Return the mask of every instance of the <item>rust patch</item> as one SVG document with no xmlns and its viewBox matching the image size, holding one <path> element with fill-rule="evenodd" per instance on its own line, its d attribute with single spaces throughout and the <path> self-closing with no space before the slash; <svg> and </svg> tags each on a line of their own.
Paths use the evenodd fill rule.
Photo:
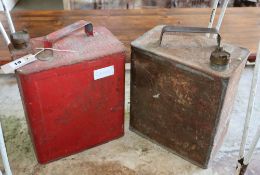
<svg viewBox="0 0 260 175">
<path fill-rule="evenodd" d="M 136 131 L 171 150 L 177 154 L 204 168 L 208 166 L 212 153 L 216 146 L 222 142 L 222 138 L 214 147 L 214 139 L 217 131 L 223 129 L 217 127 L 221 114 L 221 110 L 230 110 L 232 103 L 224 107 L 223 106 L 227 88 L 228 79 L 224 79 L 213 75 L 203 73 L 173 61 L 163 60 L 154 55 L 149 54 L 147 55 L 133 47 L 132 58 L 131 87 L 131 112 L 130 127 Z M 231 98 L 235 97 L 233 92 Z"/>
<path fill-rule="evenodd" d="M 150 138 L 184 156 L 203 165 L 207 160 L 207 155 L 205 154 L 209 148 L 215 120 L 215 116 L 218 112 L 216 106 L 220 106 L 221 88 L 221 82 L 217 79 L 217 81 L 201 76 L 194 74 L 165 62 L 160 63 L 150 59 L 135 50 L 133 54 L 133 58 L 134 66 L 132 71 L 131 102 L 131 127 L 139 131 Z M 157 99 L 154 96 L 160 94 Z"/>
<path fill-rule="evenodd" d="M 230 53 L 230 61 L 228 69 L 220 71 L 213 70 L 210 65 L 210 56 L 212 52 L 218 45 L 215 41 L 204 36 L 200 36 L 191 34 L 169 33 L 160 44 L 160 38 L 163 26 L 157 26 L 131 43 L 132 47 L 131 60 L 131 91 L 130 128 L 145 137 L 163 146 L 182 157 L 203 168 L 207 168 L 221 144 L 228 127 L 229 119 L 239 79 L 249 53 L 247 49 L 242 48 L 226 44 L 222 47 Z"/>
</svg>

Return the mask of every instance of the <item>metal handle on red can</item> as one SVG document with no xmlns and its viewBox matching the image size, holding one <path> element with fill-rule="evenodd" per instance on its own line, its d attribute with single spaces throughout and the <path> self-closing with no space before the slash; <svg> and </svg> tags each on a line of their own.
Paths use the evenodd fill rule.
<svg viewBox="0 0 260 175">
<path fill-rule="evenodd" d="M 53 44 L 59 40 L 82 28 L 84 27 L 84 30 L 87 36 L 93 36 L 93 27 L 92 23 L 83 20 L 79 20 L 81 21 L 78 21 L 57 31 L 54 32 L 46 36 L 44 42 L 44 47 L 47 48 L 52 48 Z"/>
<path fill-rule="evenodd" d="M 221 38 L 221 37 L 217 29 L 215 28 L 209 28 L 193 27 L 188 27 L 172 26 L 164 26 L 162 29 L 162 30 L 160 38 L 160 46 L 163 38 L 164 33 L 171 32 L 189 33 L 206 33 L 217 34 L 217 40 L 218 48 L 220 48 Z"/>
</svg>

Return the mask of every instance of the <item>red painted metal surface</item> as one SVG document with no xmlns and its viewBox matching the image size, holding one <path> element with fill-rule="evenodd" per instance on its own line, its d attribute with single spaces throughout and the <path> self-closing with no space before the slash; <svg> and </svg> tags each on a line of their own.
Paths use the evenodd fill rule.
<svg viewBox="0 0 260 175">
<path fill-rule="evenodd" d="M 89 37 L 84 34 L 84 29 L 74 32 L 70 35 L 56 42 L 52 47 L 58 49 L 68 49 L 78 51 L 73 53 L 61 52 L 54 52 L 53 58 L 49 61 L 37 61 L 16 71 L 25 112 L 36 154 L 39 163 L 45 163 L 73 154 L 122 136 L 124 132 L 124 69 L 125 60 L 124 47 L 108 30 L 102 27 L 94 28 L 94 37 Z M 114 66 L 114 74 L 98 79 L 94 80 L 94 71 L 109 66 Z M 31 44 L 33 48 L 44 46 L 44 38 L 32 39 Z"/>
</svg>

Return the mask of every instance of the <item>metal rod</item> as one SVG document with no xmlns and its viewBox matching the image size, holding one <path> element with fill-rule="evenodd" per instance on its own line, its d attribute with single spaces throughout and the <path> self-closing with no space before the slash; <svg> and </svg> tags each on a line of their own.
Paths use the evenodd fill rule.
<svg viewBox="0 0 260 175">
<path fill-rule="evenodd" d="M 235 175 L 244 175 L 246 172 L 248 166 L 251 160 L 257 144 L 260 138 L 260 127 L 259 125 L 257 132 L 254 137 L 251 145 L 249 149 L 249 152 L 243 157 L 245 158 L 240 159 L 238 162 Z"/>
<path fill-rule="evenodd" d="M 6 32 L 1 22 L 0 23 L 0 28 L 1 34 L 2 34 L 7 45 L 8 47 L 10 43 L 11 43 L 7 33 Z"/>
<path fill-rule="evenodd" d="M 253 76 L 250 93 L 249 102 L 248 104 L 246 117 L 245 122 L 242 139 L 240 147 L 239 158 L 240 159 L 244 157 L 245 145 L 247 140 L 248 134 L 248 132 L 250 121 L 252 114 L 254 104 L 255 100 L 255 98 L 257 87 L 257 83 L 259 74 L 260 62 L 260 41 L 259 43 L 258 53 L 257 56 Z"/>
<path fill-rule="evenodd" d="M 15 28 L 9 11 L 7 8 L 7 6 L 4 0 L 1 0 L 2 5 L 4 10 L 5 11 L 8 23 L 11 33 L 15 33 Z"/>
<path fill-rule="evenodd" d="M 260 138 L 260 127 L 259 127 L 255 136 L 251 145 L 249 149 L 249 152 L 245 155 L 244 160 L 244 164 L 247 165 L 248 165 L 252 157 L 253 153 Z"/>
<path fill-rule="evenodd" d="M 249 152 L 245 155 L 244 160 L 244 164 L 247 164 L 245 165 L 249 164 L 249 163 L 251 159 L 256 146 L 260 137 L 260 125 L 256 134 L 250 147 Z M 256 64 L 258 64 L 258 68 L 259 68 L 260 60 L 260 41 L 259 43 L 259 47 L 258 51 Z M 257 79 L 256 82 L 257 82 L 259 76 L 259 72 L 260 71 L 256 72 Z"/>
<path fill-rule="evenodd" d="M 212 28 L 215 17 L 216 12 L 219 0 L 214 0 L 214 2 L 212 8 L 211 15 L 210 16 L 210 20 L 208 26 L 208 28 Z M 210 37 L 210 34 L 206 34 L 207 37 Z"/>
<path fill-rule="evenodd" d="M 222 23 L 226 10 L 227 6 L 229 2 L 229 0 L 225 0 L 221 10 L 221 13 L 220 13 L 216 27 L 217 30 L 219 31 L 221 27 Z M 214 39 L 215 38 L 218 36 L 214 35 Z"/>
<path fill-rule="evenodd" d="M 0 147 L 1 155 L 5 171 L 5 175 L 12 175 L 12 174 L 9 163 L 6 150 L 4 139 L 2 129 L 1 122 L 0 124 Z"/>
</svg>

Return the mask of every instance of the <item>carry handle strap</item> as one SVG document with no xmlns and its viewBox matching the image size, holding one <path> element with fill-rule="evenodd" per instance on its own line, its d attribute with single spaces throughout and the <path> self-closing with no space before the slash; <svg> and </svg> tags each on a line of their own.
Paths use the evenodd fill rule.
<svg viewBox="0 0 260 175">
<path fill-rule="evenodd" d="M 216 47 L 220 48 L 221 38 L 221 37 L 217 29 L 213 28 L 209 28 L 193 27 L 188 27 L 172 26 L 164 26 L 162 29 L 162 31 L 160 37 L 160 47 L 161 45 L 164 33 L 171 32 L 189 33 L 204 33 L 217 34 L 217 42 L 218 46 Z"/>
</svg>

